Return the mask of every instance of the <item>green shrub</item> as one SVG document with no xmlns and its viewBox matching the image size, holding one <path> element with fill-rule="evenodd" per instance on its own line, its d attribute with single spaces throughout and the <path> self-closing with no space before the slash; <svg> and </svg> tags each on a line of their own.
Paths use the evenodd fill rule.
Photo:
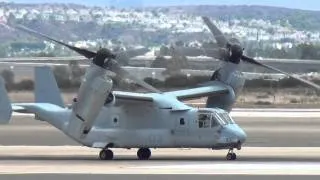
<svg viewBox="0 0 320 180">
<path fill-rule="evenodd" d="M 54 66 L 53 72 L 56 80 L 59 87 L 65 89 L 71 88 L 71 79 L 70 81 L 71 74 L 70 69 L 69 71 L 68 67 L 64 66 L 56 66 L 55 68 Z"/>
<path fill-rule="evenodd" d="M 17 90 L 33 90 L 34 88 L 34 81 L 30 80 L 23 80 L 19 82 L 14 85 L 14 89 Z"/>
<path fill-rule="evenodd" d="M 1 75 L 5 82 L 6 89 L 9 91 L 13 90 L 14 88 L 14 78 L 15 76 L 13 71 L 11 70 L 6 69 L 2 71 L 1 74 Z"/>
<path fill-rule="evenodd" d="M 148 77 L 144 79 L 145 82 L 155 87 L 163 87 L 164 86 L 164 82 L 160 80 L 151 78 L 152 77 Z"/>
</svg>

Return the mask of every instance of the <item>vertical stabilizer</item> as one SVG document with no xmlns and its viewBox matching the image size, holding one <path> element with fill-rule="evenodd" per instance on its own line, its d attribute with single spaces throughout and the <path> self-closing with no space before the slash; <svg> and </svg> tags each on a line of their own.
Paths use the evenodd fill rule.
<svg viewBox="0 0 320 180">
<path fill-rule="evenodd" d="M 61 107 L 64 107 L 63 99 L 62 98 L 56 81 L 53 72 L 50 67 L 46 66 L 41 66 L 43 67 L 35 67 L 35 102 L 40 103 L 49 103 L 57 105 Z"/>
<path fill-rule="evenodd" d="M 12 114 L 12 108 L 11 103 L 8 96 L 5 86 L 5 83 L 2 77 L 0 77 L 0 124 L 6 124 L 10 121 Z"/>
</svg>

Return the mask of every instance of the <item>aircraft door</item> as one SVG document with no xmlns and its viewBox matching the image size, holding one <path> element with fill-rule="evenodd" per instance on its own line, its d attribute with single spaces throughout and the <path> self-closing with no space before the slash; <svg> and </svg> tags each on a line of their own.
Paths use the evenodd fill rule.
<svg viewBox="0 0 320 180">
<path fill-rule="evenodd" d="M 177 117 L 175 121 L 175 127 L 172 131 L 175 140 L 175 144 L 178 146 L 182 146 L 189 142 L 189 121 L 184 117 Z"/>
<path fill-rule="evenodd" d="M 197 124 L 197 131 L 195 131 L 195 135 L 198 143 L 198 146 L 205 146 L 209 144 L 213 144 L 216 142 L 217 138 L 217 133 L 221 126 L 220 125 L 219 119 L 217 117 L 215 113 L 207 112 L 209 113 L 203 113 L 199 114 Z"/>
</svg>

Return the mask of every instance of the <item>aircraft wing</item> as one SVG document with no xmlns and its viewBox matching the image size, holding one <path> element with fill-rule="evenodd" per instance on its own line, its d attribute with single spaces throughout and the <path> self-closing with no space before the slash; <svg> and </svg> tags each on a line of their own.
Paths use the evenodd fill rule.
<svg viewBox="0 0 320 180">
<path fill-rule="evenodd" d="M 168 94 L 160 95 L 162 94 L 152 93 L 138 93 L 122 92 L 114 91 L 113 93 L 116 99 L 117 99 L 115 103 L 117 105 L 129 106 L 134 107 L 141 107 L 141 105 L 150 105 L 154 103 L 156 104 L 154 105 L 161 109 L 169 109 L 172 111 L 183 111 L 188 110 L 191 108 L 189 106 L 185 105 L 177 100 L 176 98 Z"/>
<path fill-rule="evenodd" d="M 138 93 L 127 92 L 119 91 L 113 91 L 113 93 L 116 99 L 119 100 L 127 100 L 143 102 L 153 102 L 153 98 L 150 94 Z"/>
<path fill-rule="evenodd" d="M 194 88 L 183 90 L 173 91 L 169 92 L 165 92 L 165 94 L 169 95 L 174 96 L 179 100 L 186 100 L 203 97 L 212 96 L 216 96 L 229 93 L 229 87 L 224 84 L 220 82 L 209 82 L 209 84 L 205 86 L 201 87 Z"/>
<path fill-rule="evenodd" d="M 181 90 L 166 92 L 164 94 L 169 96 L 173 96 L 175 97 L 179 100 L 186 100 L 203 97 L 212 96 L 216 96 L 229 93 L 229 87 L 226 85 L 220 82 L 213 81 L 203 85 L 202 87 L 193 88 L 189 89 Z M 152 93 L 137 93 L 118 91 L 114 91 L 113 93 L 116 99 L 119 100 L 125 100 L 135 102 L 152 102 L 154 101 L 154 97 Z"/>
</svg>

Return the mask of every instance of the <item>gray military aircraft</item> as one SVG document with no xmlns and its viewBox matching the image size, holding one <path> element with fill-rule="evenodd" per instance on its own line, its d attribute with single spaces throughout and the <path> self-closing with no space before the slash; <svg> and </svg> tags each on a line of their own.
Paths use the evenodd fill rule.
<svg viewBox="0 0 320 180">
<path fill-rule="evenodd" d="M 224 57 L 224 65 L 214 73 L 210 81 L 195 88 L 175 91 L 162 92 L 132 77 L 116 63 L 114 54 L 106 49 L 100 49 L 97 53 L 71 46 L 47 36 L 24 27 L 18 27 L 18 29 L 43 37 L 65 46 L 92 60 L 88 68 L 72 106 L 68 108 L 63 103 L 57 84 L 49 67 L 36 67 L 35 74 L 35 103 L 15 103 L 11 104 L 2 81 L 0 88 L 1 97 L 0 102 L 0 117 L 2 123 L 8 123 L 13 112 L 31 113 L 36 115 L 36 119 L 48 122 L 71 138 L 84 146 L 103 149 L 98 153 L 101 160 L 110 160 L 114 157 L 111 148 L 138 148 L 137 157 L 142 160 L 150 159 L 151 155 L 150 148 L 209 148 L 214 150 L 223 149 L 229 150 L 226 157 L 227 160 L 236 160 L 234 149 L 240 150 L 246 139 L 246 133 L 234 121 L 229 114 L 236 99 L 244 85 L 245 80 L 242 73 L 237 70 L 241 60 L 281 72 L 280 70 L 261 64 L 243 54 L 240 46 L 236 44 L 230 44 L 223 35 L 213 24 L 208 24 L 222 50 Z M 138 84 L 154 92 L 146 93 L 138 93 L 118 91 L 113 91 L 113 80 L 115 76 L 122 78 L 128 77 L 135 80 Z M 196 108 L 186 105 L 181 101 L 200 97 L 208 97 L 206 108 Z M 319 86 L 311 82 L 294 77 L 284 72 L 284 73 L 319 90 Z"/>
</svg>

